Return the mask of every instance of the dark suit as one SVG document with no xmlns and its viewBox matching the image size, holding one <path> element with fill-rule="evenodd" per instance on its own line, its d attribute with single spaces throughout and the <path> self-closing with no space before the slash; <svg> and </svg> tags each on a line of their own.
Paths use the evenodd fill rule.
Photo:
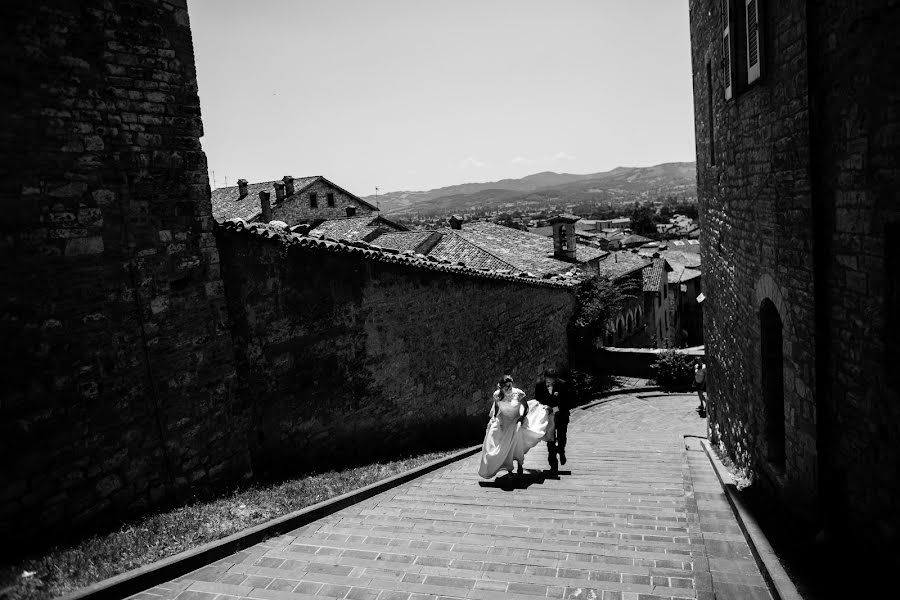
<svg viewBox="0 0 900 600">
<path fill-rule="evenodd" d="M 556 379 L 551 393 L 548 389 L 546 381 L 542 380 L 536 385 L 534 397 L 539 403 L 559 409 L 554 415 L 555 423 L 555 441 L 547 442 L 549 466 L 554 470 L 558 469 L 557 453 L 564 458 L 567 438 L 567 430 L 573 399 L 571 389 L 567 382 L 561 379 Z"/>
</svg>

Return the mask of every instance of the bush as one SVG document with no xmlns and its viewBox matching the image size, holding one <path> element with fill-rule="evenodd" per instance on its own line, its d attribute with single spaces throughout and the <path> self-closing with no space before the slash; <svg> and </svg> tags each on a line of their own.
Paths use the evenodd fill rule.
<svg viewBox="0 0 900 600">
<path fill-rule="evenodd" d="M 574 403 L 579 406 L 590 402 L 596 394 L 605 391 L 611 387 L 610 375 L 603 373 L 592 373 L 572 368 L 564 379 L 568 379 L 573 389 Z"/>
<path fill-rule="evenodd" d="M 659 386 L 667 388 L 683 388 L 690 387 L 694 377 L 693 362 L 693 357 L 675 350 L 666 350 L 658 355 L 657 359 L 651 366 L 651 374 Z"/>
</svg>

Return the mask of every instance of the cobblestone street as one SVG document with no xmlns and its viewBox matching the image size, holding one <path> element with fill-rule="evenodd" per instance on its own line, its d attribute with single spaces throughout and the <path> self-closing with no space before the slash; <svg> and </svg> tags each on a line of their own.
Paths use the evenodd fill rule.
<svg viewBox="0 0 900 600">
<path fill-rule="evenodd" d="M 356 600 L 434 600 L 444 598 L 483 600 L 533 600 L 540 597 L 584 600 L 682 598 L 771 598 L 698 437 L 705 437 L 705 421 L 696 415 L 696 395 L 670 395 L 648 392 L 618 396 L 573 413 L 569 433 L 568 461 L 557 478 L 546 477 L 546 449 L 540 446 L 527 455 L 525 476 L 486 481 L 477 478 L 478 455 L 472 456 L 282 536 L 268 540 L 182 578 L 136 595 L 142 600 L 230 600 L 234 598 L 305 600 L 328 598 Z"/>
</svg>

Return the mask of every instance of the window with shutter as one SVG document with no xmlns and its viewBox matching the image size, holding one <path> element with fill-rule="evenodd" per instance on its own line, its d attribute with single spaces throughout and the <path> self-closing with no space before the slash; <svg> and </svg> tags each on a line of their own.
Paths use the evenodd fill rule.
<svg viewBox="0 0 900 600">
<path fill-rule="evenodd" d="M 722 66 L 724 79 L 724 95 L 726 100 L 731 99 L 733 96 L 732 42 L 731 14 L 730 5 L 731 0 L 721 0 L 721 13 L 723 37 L 722 39 L 723 43 Z"/>
<path fill-rule="evenodd" d="M 747 46 L 747 68 L 748 84 L 758 80 L 761 74 L 761 62 L 759 20 L 759 9 L 757 0 L 746 0 Z"/>
</svg>

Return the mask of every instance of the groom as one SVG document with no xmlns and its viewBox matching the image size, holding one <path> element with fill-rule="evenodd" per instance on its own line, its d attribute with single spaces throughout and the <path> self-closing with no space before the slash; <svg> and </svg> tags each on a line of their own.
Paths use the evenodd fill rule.
<svg viewBox="0 0 900 600">
<path fill-rule="evenodd" d="M 534 397 L 540 403 L 555 410 L 554 418 L 555 424 L 555 441 L 547 441 L 548 457 L 551 472 L 557 472 L 559 463 L 566 465 L 565 449 L 567 438 L 567 428 L 569 421 L 572 400 L 569 386 L 567 382 L 559 378 L 557 371 L 553 368 L 545 370 L 543 380 L 537 383 Z"/>
</svg>

